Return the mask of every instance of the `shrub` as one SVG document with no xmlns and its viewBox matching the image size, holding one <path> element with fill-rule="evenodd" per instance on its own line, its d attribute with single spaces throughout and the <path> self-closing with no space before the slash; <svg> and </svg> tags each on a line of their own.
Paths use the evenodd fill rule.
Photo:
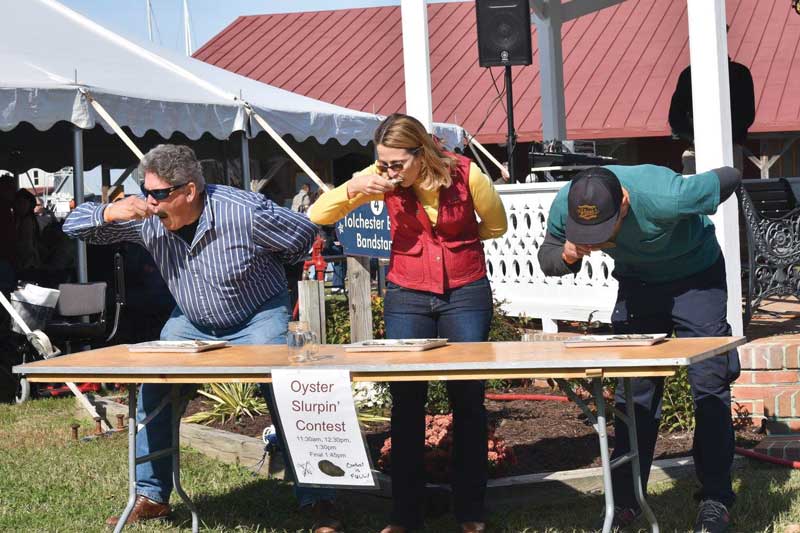
<svg viewBox="0 0 800 533">
<path fill-rule="evenodd" d="M 692 431 L 695 426 L 693 401 L 689 384 L 686 367 L 682 367 L 672 376 L 665 379 L 662 406 L 662 417 L 660 429 L 667 432 Z M 609 407 L 614 407 L 615 391 L 617 384 L 617 379 L 603 378 L 603 393 Z M 581 380 L 569 380 L 573 387 L 576 394 L 585 400 L 592 396 L 582 385 Z M 594 404 L 589 407 L 595 412 Z"/>
<path fill-rule="evenodd" d="M 427 482 L 446 482 L 450 479 L 451 466 L 453 419 L 452 413 L 447 415 L 427 415 L 425 433 L 425 456 L 424 461 Z M 495 436 L 493 428 L 489 431 L 487 460 L 490 474 L 502 474 L 514 461 L 512 450 L 506 446 L 503 440 Z M 391 472 L 391 438 L 387 438 L 384 442 L 378 462 L 379 467 L 387 472 Z"/>
<path fill-rule="evenodd" d="M 667 378 L 664 387 L 662 410 L 662 428 L 668 432 L 683 431 L 691 431 L 695 428 L 694 407 L 686 367 L 682 367 L 672 376 Z"/>
<path fill-rule="evenodd" d="M 348 303 L 347 298 L 339 298 L 333 299 L 327 296 L 326 301 L 326 342 L 329 344 L 345 344 L 351 342 L 350 335 L 350 321 Z M 373 294 L 372 302 L 373 338 L 378 339 L 385 338 L 385 325 L 383 315 L 383 298 Z"/>
<path fill-rule="evenodd" d="M 496 342 L 505 341 L 520 341 L 522 332 L 517 324 L 527 325 L 527 320 L 520 321 L 510 316 L 501 308 L 505 301 L 493 300 L 493 317 L 491 322 L 488 340 Z"/>
<path fill-rule="evenodd" d="M 226 383 L 220 384 L 212 383 L 205 386 L 197 392 L 209 399 L 205 402 L 211 404 L 211 409 L 199 412 L 187 417 L 186 421 L 192 423 L 211 424 L 215 422 L 224 423 L 229 420 L 238 420 L 247 415 L 252 419 L 254 414 L 259 415 L 267 411 L 266 401 L 256 392 L 256 385 L 251 383 Z"/>
</svg>

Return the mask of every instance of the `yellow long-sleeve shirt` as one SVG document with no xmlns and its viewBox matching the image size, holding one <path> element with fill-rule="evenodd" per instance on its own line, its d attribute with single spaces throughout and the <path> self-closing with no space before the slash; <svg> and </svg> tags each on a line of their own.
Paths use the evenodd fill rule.
<svg viewBox="0 0 800 533">
<path fill-rule="evenodd" d="M 507 229 L 507 220 L 503 204 L 490 179 L 473 162 L 470 166 L 468 183 L 475 210 L 479 218 L 479 236 L 481 240 L 496 238 L 504 234 Z M 325 193 L 316 200 L 307 213 L 312 222 L 322 225 L 333 224 L 361 205 L 371 201 L 383 200 L 383 194 L 373 195 L 359 194 L 349 200 L 347 190 L 347 181 L 340 186 Z M 437 223 L 439 202 L 439 190 L 431 191 L 423 189 L 415 182 L 412 187 L 435 229 Z M 360 175 L 378 174 L 374 164 L 355 174 Z"/>
</svg>

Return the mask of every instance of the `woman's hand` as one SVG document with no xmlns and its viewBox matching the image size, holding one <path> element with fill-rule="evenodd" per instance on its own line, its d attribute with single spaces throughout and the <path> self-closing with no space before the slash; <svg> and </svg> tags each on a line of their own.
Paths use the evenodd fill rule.
<svg viewBox="0 0 800 533">
<path fill-rule="evenodd" d="M 392 181 L 379 175 L 373 174 L 365 175 L 353 176 L 347 183 L 348 198 L 352 198 L 359 194 L 370 195 L 375 195 L 382 194 L 393 191 L 397 185 Z"/>
</svg>

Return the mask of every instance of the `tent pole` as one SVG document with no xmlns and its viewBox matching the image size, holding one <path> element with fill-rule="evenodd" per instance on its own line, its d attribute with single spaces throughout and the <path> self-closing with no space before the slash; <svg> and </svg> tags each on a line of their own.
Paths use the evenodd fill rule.
<svg viewBox="0 0 800 533">
<path fill-rule="evenodd" d="M 74 154 L 73 177 L 73 190 L 75 203 L 76 207 L 84 202 L 84 178 L 83 129 L 73 125 L 73 150 Z M 77 278 L 79 283 L 84 283 L 88 281 L 88 274 L 86 248 L 86 243 L 81 240 L 77 240 Z"/>
<path fill-rule="evenodd" d="M 245 131 L 241 131 L 241 148 L 242 170 L 242 186 L 245 191 L 251 191 L 250 161 L 249 152 L 249 140 Z"/>
<path fill-rule="evenodd" d="M 106 165 L 101 165 L 101 190 L 102 202 L 107 203 L 111 186 L 110 168 Z"/>
</svg>

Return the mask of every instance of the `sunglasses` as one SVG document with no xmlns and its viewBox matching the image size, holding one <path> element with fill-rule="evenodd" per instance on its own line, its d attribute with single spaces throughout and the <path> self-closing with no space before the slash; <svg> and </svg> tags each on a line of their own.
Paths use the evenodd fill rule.
<svg viewBox="0 0 800 533">
<path fill-rule="evenodd" d="M 407 159 L 403 162 L 395 162 L 387 165 L 387 164 L 380 162 L 375 162 L 376 169 L 382 174 L 386 174 L 390 170 L 396 173 L 402 172 L 406 167 L 409 162 L 413 160 L 413 157 L 419 153 L 420 147 L 408 151 L 412 154 L 412 157 Z"/>
<path fill-rule="evenodd" d="M 189 182 L 185 183 L 166 188 L 148 190 L 150 189 L 145 188 L 144 184 L 141 185 L 141 190 L 146 200 L 147 196 L 151 196 L 158 201 L 162 201 L 168 198 L 172 192 L 186 185 Z"/>
</svg>

